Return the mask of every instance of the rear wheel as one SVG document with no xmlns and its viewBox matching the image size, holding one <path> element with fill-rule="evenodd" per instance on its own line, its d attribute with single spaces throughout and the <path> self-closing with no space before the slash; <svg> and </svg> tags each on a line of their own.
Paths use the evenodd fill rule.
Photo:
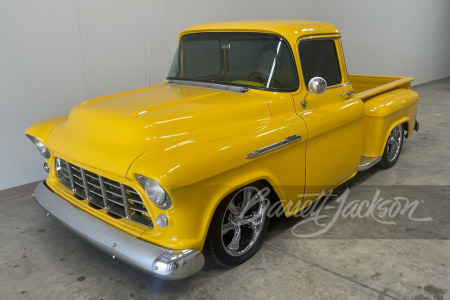
<svg viewBox="0 0 450 300">
<path fill-rule="evenodd" d="M 393 129 L 390 134 L 387 141 L 382 158 L 380 162 L 380 166 L 384 168 L 390 168 L 395 165 L 400 155 L 403 143 L 404 137 L 403 128 L 403 124 L 400 124 Z"/>
<path fill-rule="evenodd" d="M 269 220 L 265 213 L 268 204 L 270 204 L 265 196 L 268 196 L 266 192 L 270 190 L 262 184 L 256 183 L 244 187 L 234 192 L 225 198 L 218 206 L 212 220 L 205 245 L 206 251 L 215 263 L 224 266 L 229 267 L 238 265 L 246 261 L 254 255 L 260 247 L 268 226 Z"/>
</svg>

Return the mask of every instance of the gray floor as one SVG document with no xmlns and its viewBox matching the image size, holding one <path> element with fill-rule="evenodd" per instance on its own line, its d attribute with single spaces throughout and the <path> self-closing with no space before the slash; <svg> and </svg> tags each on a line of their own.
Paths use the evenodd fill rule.
<svg viewBox="0 0 450 300">
<path fill-rule="evenodd" d="M 403 196 L 411 202 L 417 200 L 420 204 L 410 217 L 408 213 L 385 219 L 379 212 L 364 218 L 341 217 L 324 234 L 311 238 L 300 238 L 291 234 L 311 234 L 325 228 L 309 221 L 311 215 L 295 218 L 280 218 L 272 221 L 266 240 L 258 254 L 244 265 L 231 269 L 219 269 L 208 263 L 200 273 L 183 281 L 167 282 L 153 278 L 112 259 L 76 236 L 51 218 L 45 217 L 30 195 L 0 201 L 0 299 L 30 298 L 35 299 L 69 299 L 182 298 L 227 299 L 231 298 L 356 299 L 450 299 L 450 207 L 448 203 L 450 196 L 450 151 L 450 123 L 450 78 L 414 88 L 421 96 L 419 108 L 420 131 L 406 141 L 398 164 L 390 170 L 375 168 L 359 174 L 342 188 L 341 194 L 349 186 L 351 193 L 349 199 L 372 199 L 378 188 L 385 200 Z M 339 200 L 332 198 L 319 204 L 338 207 Z M 314 212 L 324 215 L 333 209 L 320 211 L 320 206 Z M 376 219 L 395 222 L 393 224 L 381 224 Z M 424 218 L 432 218 L 432 221 L 417 221 Z M 319 221 L 330 223 L 330 217 Z M 295 227 L 302 220 L 304 225 Z"/>
</svg>

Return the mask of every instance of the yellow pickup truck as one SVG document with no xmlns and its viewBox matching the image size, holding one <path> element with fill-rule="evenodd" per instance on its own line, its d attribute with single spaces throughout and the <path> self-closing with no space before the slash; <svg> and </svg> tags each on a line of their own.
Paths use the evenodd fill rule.
<svg viewBox="0 0 450 300">
<path fill-rule="evenodd" d="M 215 263 L 225 266 L 238 265 L 252 257 L 261 245 L 269 222 L 266 212 L 268 205 L 281 204 L 287 217 L 296 214 L 324 192 L 328 192 L 362 171 L 377 164 L 384 168 L 391 168 L 398 160 L 404 140 L 419 128 L 416 119 L 418 95 L 409 89 L 413 78 L 347 74 L 339 32 L 335 26 L 323 22 L 291 20 L 264 20 L 202 24 L 185 29 L 179 36 L 179 45 L 166 81 L 158 85 L 89 100 L 74 107 L 69 114 L 40 122 L 26 129 L 25 133 L 45 158 L 44 166 L 49 175 L 35 190 L 35 199 L 47 212 L 109 254 L 155 276 L 170 279 L 184 278 L 197 272 L 204 266 L 204 253 L 209 254 Z"/>
</svg>

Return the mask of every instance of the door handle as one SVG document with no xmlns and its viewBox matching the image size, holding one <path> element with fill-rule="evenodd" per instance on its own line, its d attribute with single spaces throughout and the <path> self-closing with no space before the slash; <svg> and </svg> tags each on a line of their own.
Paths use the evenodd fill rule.
<svg viewBox="0 0 450 300">
<path fill-rule="evenodd" d="M 348 90 L 350 91 L 341 94 L 341 96 L 346 96 L 350 95 L 354 93 L 354 90 Z"/>
</svg>

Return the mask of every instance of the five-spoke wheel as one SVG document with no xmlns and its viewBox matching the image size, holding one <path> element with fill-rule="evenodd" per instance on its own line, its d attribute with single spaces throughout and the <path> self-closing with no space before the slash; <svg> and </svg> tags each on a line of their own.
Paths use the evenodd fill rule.
<svg viewBox="0 0 450 300">
<path fill-rule="evenodd" d="M 240 264 L 247 260 L 256 253 L 264 237 L 268 224 L 268 219 L 265 213 L 270 202 L 267 197 L 268 188 L 261 184 L 253 184 L 244 187 L 234 192 L 224 199 L 219 205 L 213 217 L 205 246 L 211 257 L 219 264 L 225 266 L 232 266 Z"/>
<path fill-rule="evenodd" d="M 261 232 L 262 226 L 265 220 L 264 207 L 264 201 L 261 201 L 258 188 L 251 186 L 243 187 L 238 193 L 236 193 L 229 203 L 223 217 L 221 234 L 223 246 L 226 252 L 230 255 L 235 256 L 239 256 L 247 252 L 254 244 L 257 240 Z"/>
</svg>

